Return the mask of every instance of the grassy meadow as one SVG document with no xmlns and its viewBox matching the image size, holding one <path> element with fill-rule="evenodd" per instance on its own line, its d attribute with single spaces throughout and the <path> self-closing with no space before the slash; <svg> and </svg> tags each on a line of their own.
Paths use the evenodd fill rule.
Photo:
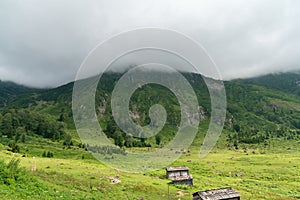
<svg viewBox="0 0 300 200">
<path fill-rule="evenodd" d="M 300 101 L 299 96 L 300 88 L 294 83 L 300 76 L 291 74 L 274 76 L 250 80 L 240 80 L 225 82 L 227 101 L 227 114 L 223 133 L 214 149 L 204 158 L 199 157 L 200 148 L 207 128 L 211 105 L 207 89 L 201 77 L 195 74 L 185 74 L 195 90 L 200 101 L 199 111 L 203 119 L 200 124 L 199 131 L 194 141 L 186 153 L 181 152 L 179 159 L 169 166 L 188 166 L 193 177 L 194 187 L 172 185 L 165 177 L 165 169 L 137 174 L 121 172 L 106 165 L 97 160 L 86 150 L 88 145 L 94 145 L 95 140 L 86 142 L 79 139 L 73 122 L 72 105 L 72 93 L 73 83 L 47 90 L 32 90 L 0 81 L 0 199 L 95 199 L 108 200 L 112 199 L 139 200 L 159 200 L 164 199 L 179 200 L 191 200 L 193 192 L 211 189 L 227 187 L 232 187 L 240 193 L 243 200 L 254 199 L 284 200 L 300 199 Z M 142 126 L 149 124 L 150 120 L 148 111 L 151 105 L 160 104 L 164 106 L 168 114 L 166 125 L 157 136 L 145 140 L 126 135 L 114 122 L 110 107 L 111 95 L 115 82 L 120 78 L 120 74 L 107 74 L 97 90 L 96 97 L 99 112 L 97 114 L 100 125 L 111 142 L 128 152 L 141 153 L 156 151 L 162 146 L 167 145 L 176 133 L 180 120 L 180 108 L 174 94 L 162 87 L 154 86 L 141 87 L 131 98 L 131 109 L 135 116 L 140 116 L 134 121 Z M 110 159 L 119 166 L 120 155 L 112 155 L 107 150 L 103 150 L 105 157 L 109 154 Z M 159 156 L 154 164 L 159 164 L 163 157 Z M 136 160 L 130 161 L 134 167 Z"/>
<path fill-rule="evenodd" d="M 133 174 L 121 172 L 104 165 L 95 159 L 86 151 L 80 148 L 64 149 L 58 144 L 42 138 L 33 138 L 21 147 L 22 151 L 18 154 L 6 151 L 5 147 L 1 145 L 0 157 L 7 163 L 13 158 L 19 158 L 21 169 L 16 179 L 6 184 L 0 184 L 0 199 L 7 199 L 124 199 L 168 199 L 168 186 L 171 199 L 191 199 L 192 193 L 197 191 L 222 187 L 233 187 L 242 195 L 242 199 L 300 199 L 300 145 L 298 141 L 272 140 L 267 148 L 256 145 L 242 147 L 238 150 L 231 150 L 226 147 L 223 136 L 213 151 L 203 159 L 199 159 L 199 139 L 190 147 L 190 154 L 182 154 L 181 158 L 173 163 L 172 166 L 188 166 L 194 179 L 194 187 L 169 185 L 169 180 L 165 180 L 165 169 L 144 174 Z M 40 157 L 45 150 L 53 152 L 54 158 Z M 112 183 L 112 179 L 119 179 L 120 183 Z M 36 171 L 29 170 L 36 164 Z M 240 173 L 240 177 L 235 176 Z"/>
</svg>

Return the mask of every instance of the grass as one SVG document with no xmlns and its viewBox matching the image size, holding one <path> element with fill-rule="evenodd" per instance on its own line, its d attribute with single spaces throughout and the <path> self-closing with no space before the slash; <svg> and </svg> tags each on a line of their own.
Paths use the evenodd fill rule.
<svg viewBox="0 0 300 200">
<path fill-rule="evenodd" d="M 164 169 L 144 174 L 135 174 L 120 172 L 105 165 L 96 160 L 87 152 L 79 148 L 69 149 L 63 149 L 61 144 L 40 138 L 35 138 L 25 144 L 21 144 L 21 154 L 16 154 L 6 151 L 4 146 L 1 146 L 0 157 L 7 162 L 13 158 L 20 158 L 20 164 L 24 169 L 24 178 L 26 183 L 17 181 L 15 186 L 0 184 L 0 199 L 31 199 L 35 197 L 42 199 L 142 199 L 168 199 L 167 191 L 169 181 L 164 178 L 165 173 Z M 218 145 L 208 156 L 203 159 L 199 159 L 199 147 L 196 146 L 197 142 L 192 146 L 190 155 L 183 154 L 179 160 L 175 161 L 172 165 L 177 166 L 188 166 L 194 178 L 194 186 L 192 187 L 170 185 L 170 199 L 191 199 L 192 193 L 196 191 L 231 186 L 241 194 L 243 199 L 300 199 L 300 145 L 295 141 L 274 140 L 267 149 L 259 146 L 249 146 L 247 153 L 242 150 L 235 151 L 227 149 L 222 138 Z M 46 149 L 54 152 L 54 158 L 41 158 L 42 152 Z M 111 177 L 119 177 L 122 182 L 118 184 L 111 184 L 109 178 Z M 31 173 L 30 166 L 35 162 L 38 170 Z M 242 173 L 241 177 L 236 176 L 237 173 Z M 265 150 L 267 154 L 260 154 Z M 184 196 L 177 196 L 179 193 Z M 22 157 L 25 153 L 27 157 Z M 25 145 L 28 150 L 25 150 Z"/>
</svg>

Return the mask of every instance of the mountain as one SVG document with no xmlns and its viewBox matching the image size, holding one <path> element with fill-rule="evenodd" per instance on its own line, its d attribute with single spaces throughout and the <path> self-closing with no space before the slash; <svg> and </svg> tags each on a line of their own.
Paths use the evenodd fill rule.
<svg viewBox="0 0 300 200">
<path fill-rule="evenodd" d="M 282 137 L 286 139 L 293 139 L 300 138 L 300 115 L 299 74 L 287 73 L 285 74 L 274 74 L 248 79 L 243 79 L 224 82 L 225 86 L 227 98 L 227 116 L 225 126 L 225 130 L 230 131 L 227 136 L 230 143 L 240 142 L 247 143 L 260 143 L 274 137 Z M 96 95 L 97 113 L 99 121 L 107 136 L 113 139 L 118 146 L 148 146 L 167 143 L 174 135 L 177 131 L 180 121 L 180 107 L 175 95 L 171 91 L 164 87 L 155 84 L 151 84 L 141 87 L 135 91 L 131 98 L 130 106 L 132 118 L 134 122 L 144 126 L 150 123 L 148 112 L 151 106 L 158 103 L 164 106 L 168 114 L 167 121 L 164 127 L 157 137 L 144 140 L 132 137 L 128 137 L 116 124 L 113 118 L 110 107 L 111 94 L 117 82 L 122 75 L 119 73 L 108 73 L 103 75 L 99 83 Z M 65 129 L 70 130 L 74 130 L 74 125 L 71 106 L 72 106 L 72 98 L 73 82 L 57 88 L 41 90 L 36 90 L 28 88 L 11 83 L 0 82 L 0 87 L 2 103 L 0 105 L 2 114 L 9 112 L 14 116 L 19 116 L 18 111 L 24 109 L 32 114 L 34 119 L 39 118 L 35 115 L 45 115 L 46 119 L 56 120 L 64 124 Z M 210 99 L 208 90 L 201 76 L 197 74 L 189 73 L 183 74 L 192 86 L 198 98 L 202 120 L 208 120 L 210 115 Z M 61 129 L 61 125 L 58 124 L 53 127 L 49 125 L 49 131 L 56 127 Z M 33 131 L 43 135 L 42 131 L 37 128 L 33 129 Z M 37 121 L 36 123 L 46 123 Z"/>
<path fill-rule="evenodd" d="M 294 94 L 300 96 L 300 72 L 296 73 L 282 73 L 270 74 L 253 78 L 235 80 L 238 82 L 248 84 L 253 84 L 263 86 L 268 88 L 285 92 Z"/>
<path fill-rule="evenodd" d="M 19 85 L 15 83 L 6 81 L 1 81 L 0 79 L 0 96 L 4 98 L 5 97 L 13 96 L 16 95 L 31 92 L 33 89 L 20 85 Z"/>
<path fill-rule="evenodd" d="M 1 81 L 0 79 L 0 107 L 10 106 L 11 105 L 7 105 L 12 101 L 16 100 L 17 97 L 34 92 L 39 90 L 27 87 L 11 82 L 5 81 Z M 19 102 L 18 105 L 19 106 L 23 103 Z M 26 98 L 24 95 L 23 98 Z"/>
</svg>

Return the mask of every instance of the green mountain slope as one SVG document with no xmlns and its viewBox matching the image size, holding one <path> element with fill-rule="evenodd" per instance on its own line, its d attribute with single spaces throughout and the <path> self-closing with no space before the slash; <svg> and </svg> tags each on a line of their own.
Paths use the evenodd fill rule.
<svg viewBox="0 0 300 200">
<path fill-rule="evenodd" d="M 28 105 L 26 102 L 28 98 L 31 98 L 28 96 L 31 92 L 32 93 L 35 91 L 39 91 L 39 90 L 31 88 L 26 87 L 21 85 L 16 84 L 12 82 L 2 81 L 0 79 L 0 107 L 12 106 L 12 105 L 14 101 L 17 107 L 22 107 Z"/>
<path fill-rule="evenodd" d="M 230 143 L 242 142 L 247 143 L 260 143 L 274 137 L 282 137 L 288 139 L 294 139 L 299 138 L 300 120 L 300 98 L 298 94 L 298 86 L 296 85 L 299 75 L 288 73 L 289 74 L 270 75 L 252 79 L 241 80 L 225 82 L 228 110 L 225 128 L 233 133 L 227 137 Z M 130 102 L 130 108 L 135 118 L 133 119 L 136 123 L 144 126 L 150 123 L 148 112 L 151 106 L 158 103 L 164 106 L 168 114 L 167 121 L 165 126 L 156 138 L 151 138 L 147 140 L 129 137 L 119 129 L 114 121 L 111 113 L 110 104 L 111 93 L 116 83 L 122 75 L 118 73 L 108 73 L 103 75 L 98 85 L 98 89 L 96 94 L 97 114 L 101 125 L 107 136 L 113 139 L 118 146 L 152 146 L 167 143 L 174 135 L 177 131 L 180 121 L 180 107 L 178 101 L 173 93 L 166 88 L 158 85 L 152 84 L 144 86 L 135 91 Z M 65 129 L 70 130 L 74 129 L 71 106 L 72 104 L 72 95 L 73 83 L 68 84 L 54 89 L 40 90 L 34 90 L 23 87 L 17 87 L 13 84 L 11 88 L 6 85 L 0 90 L 5 93 L 1 98 L 7 98 L 7 105 L 2 105 L 2 116 L 12 108 L 17 110 L 11 111 L 12 115 L 18 115 L 18 109 L 24 108 L 34 116 L 38 113 L 64 124 Z M 186 73 L 184 75 L 193 87 L 199 101 L 201 117 L 208 119 L 210 115 L 210 97 L 206 86 L 201 76 L 196 74 Z M 61 128 L 62 125 L 56 125 Z M 35 132 L 39 132 L 37 128 Z"/>
<path fill-rule="evenodd" d="M 196 92 L 199 102 L 202 119 L 197 137 L 186 153 L 179 152 L 182 156 L 171 166 L 188 166 L 194 179 L 194 187 L 169 185 L 170 180 L 165 179 L 165 169 L 143 174 L 132 174 L 118 171 L 103 164 L 94 158 L 88 151 L 88 144 L 82 144 L 75 130 L 72 113 L 72 95 L 73 83 L 68 84 L 54 89 L 35 90 L 24 88 L 22 90 L 12 89 L 17 92 L 4 93 L 2 97 L 6 103 L 0 106 L 0 199 L 31 199 L 35 198 L 48 199 L 121 199 L 166 199 L 169 191 L 171 199 L 179 199 L 186 200 L 191 199 L 193 192 L 224 187 L 232 187 L 240 193 L 243 199 L 299 199 L 300 195 L 299 184 L 299 146 L 300 98 L 291 90 L 275 89 L 256 83 L 244 83 L 243 80 L 225 82 L 227 101 L 227 117 L 223 133 L 213 151 L 205 158 L 199 158 L 199 151 L 207 128 L 210 115 L 210 99 L 208 91 L 200 75 L 192 74 L 184 74 Z M 110 103 L 111 93 L 121 74 L 110 73 L 103 76 L 99 84 L 96 97 L 98 116 L 101 125 L 110 140 L 127 151 L 144 152 L 151 150 L 156 150 L 173 138 L 176 132 L 180 117 L 180 107 L 174 94 L 164 87 L 152 84 L 139 88 L 132 96 L 130 106 L 131 111 L 138 117 L 133 119 L 137 124 L 145 125 L 149 123 L 148 111 L 151 105 L 158 103 L 166 108 L 168 115 L 167 124 L 157 136 L 146 140 L 126 136 L 116 125 L 111 114 Z M 108 153 L 108 159 L 116 159 L 117 155 Z M 116 178 L 121 183 L 112 183 Z"/>
<path fill-rule="evenodd" d="M 253 78 L 236 80 L 238 82 L 242 83 L 259 85 L 264 86 L 271 89 L 279 90 L 285 92 L 294 94 L 300 96 L 300 73 L 278 73 L 276 74 L 271 74 L 263 76 Z"/>
</svg>

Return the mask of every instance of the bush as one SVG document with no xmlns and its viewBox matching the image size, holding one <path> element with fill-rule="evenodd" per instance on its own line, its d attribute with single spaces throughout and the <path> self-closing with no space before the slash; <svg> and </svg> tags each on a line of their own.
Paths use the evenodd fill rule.
<svg viewBox="0 0 300 200">
<path fill-rule="evenodd" d="M 8 152 L 9 151 L 10 151 L 14 153 L 19 153 L 20 152 L 20 148 L 19 147 L 16 143 L 17 142 L 12 141 L 14 142 L 10 142 L 8 146 L 9 146 Z"/>
<path fill-rule="evenodd" d="M 46 157 L 50 158 L 54 157 L 54 154 L 50 151 L 46 152 L 45 150 L 42 155 L 42 157 Z"/>
<path fill-rule="evenodd" d="M 46 199 L 56 199 L 55 197 L 59 198 L 63 193 L 58 193 L 54 191 L 45 184 L 42 183 L 35 177 L 30 173 L 23 168 L 19 166 L 21 160 L 13 158 L 10 162 L 7 163 L 0 159 L 0 187 L 1 199 L 39 199 L 37 198 Z M 48 197 L 48 192 L 51 193 Z"/>
<path fill-rule="evenodd" d="M 72 138 L 70 135 L 66 134 L 65 137 L 63 144 L 64 145 L 68 147 L 72 146 L 73 145 Z"/>
<path fill-rule="evenodd" d="M 48 158 L 52 158 L 54 156 L 52 152 L 48 151 L 47 156 Z"/>
<path fill-rule="evenodd" d="M 21 160 L 13 158 L 7 165 L 3 160 L 0 160 L 0 183 L 8 185 L 12 185 L 18 180 L 19 176 L 21 170 L 19 166 Z"/>
</svg>

